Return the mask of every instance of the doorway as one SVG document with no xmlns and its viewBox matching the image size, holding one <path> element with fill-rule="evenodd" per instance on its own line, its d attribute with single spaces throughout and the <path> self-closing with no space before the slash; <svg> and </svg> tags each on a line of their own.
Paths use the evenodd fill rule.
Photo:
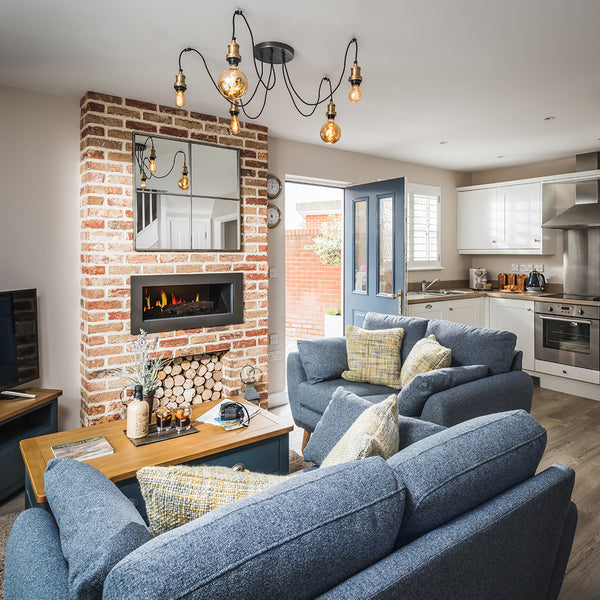
<svg viewBox="0 0 600 600">
<path fill-rule="evenodd" d="M 336 335 L 343 335 L 342 307 L 343 302 L 342 245 L 344 191 L 343 187 L 285 181 L 285 262 L 286 284 L 286 354 L 296 350 L 296 340 Z"/>
</svg>

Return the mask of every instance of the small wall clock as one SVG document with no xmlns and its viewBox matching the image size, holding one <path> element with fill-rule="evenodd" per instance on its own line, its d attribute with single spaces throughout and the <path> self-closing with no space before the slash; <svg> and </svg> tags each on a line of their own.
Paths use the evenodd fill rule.
<svg viewBox="0 0 600 600">
<path fill-rule="evenodd" d="M 278 197 L 281 192 L 282 186 L 281 180 L 277 177 L 271 174 L 267 174 L 267 191 L 268 199 L 274 199 Z"/>
<path fill-rule="evenodd" d="M 268 203 L 267 206 L 267 222 L 268 228 L 274 228 L 280 223 L 281 219 L 281 211 L 276 205 Z"/>
</svg>

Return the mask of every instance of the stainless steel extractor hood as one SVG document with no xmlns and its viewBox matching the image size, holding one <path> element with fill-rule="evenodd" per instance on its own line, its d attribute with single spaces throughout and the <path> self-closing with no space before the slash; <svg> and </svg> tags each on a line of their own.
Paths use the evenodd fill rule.
<svg viewBox="0 0 600 600">
<path fill-rule="evenodd" d="M 555 229 L 581 229 L 600 228 L 600 180 L 595 180 L 576 183 L 576 204 L 543 224 L 541 227 Z M 600 153 L 595 153 L 576 155 L 576 171 L 587 171 L 600 169 Z"/>
</svg>

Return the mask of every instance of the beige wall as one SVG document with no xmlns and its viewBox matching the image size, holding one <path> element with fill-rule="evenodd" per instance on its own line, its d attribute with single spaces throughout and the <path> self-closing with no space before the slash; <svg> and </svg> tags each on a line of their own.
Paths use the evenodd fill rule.
<svg viewBox="0 0 600 600">
<path fill-rule="evenodd" d="M 41 372 L 40 387 L 62 389 L 64 393 L 59 400 L 59 426 L 64 429 L 79 426 L 79 184 L 79 101 L 26 92 L 0 86 L 0 179 L 2 183 L 0 229 L 0 289 L 5 290 L 35 287 L 38 292 L 39 328 Z"/>
<path fill-rule="evenodd" d="M 314 146 L 270 137 L 269 142 L 269 171 L 284 181 L 286 177 L 304 177 L 347 182 L 354 184 L 406 176 L 408 182 L 439 186 L 442 194 L 442 271 L 413 271 L 408 274 L 408 281 L 430 280 L 436 277 L 444 279 L 465 279 L 472 258 L 459 255 L 457 251 L 457 214 L 456 187 L 471 185 L 471 175 L 347 151 L 321 145 L 316 141 Z M 270 279 L 269 296 L 269 333 L 279 333 L 279 346 L 270 346 L 270 351 L 281 350 L 285 356 L 285 311 L 284 234 L 285 226 L 282 218 L 282 224 L 269 232 L 269 265 L 279 269 L 279 279 Z M 286 388 L 284 359 L 269 362 L 269 393 L 279 392 Z M 284 218 L 285 196 L 283 191 L 274 202 L 281 210 Z"/>
</svg>

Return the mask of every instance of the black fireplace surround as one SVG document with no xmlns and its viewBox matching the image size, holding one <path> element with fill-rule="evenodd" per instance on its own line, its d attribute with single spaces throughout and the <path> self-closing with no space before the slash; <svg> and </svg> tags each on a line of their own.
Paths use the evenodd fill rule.
<svg viewBox="0 0 600 600">
<path fill-rule="evenodd" d="M 135 335 L 142 329 L 149 333 L 221 326 L 243 322 L 243 273 L 200 273 L 196 274 L 131 276 L 131 333 Z"/>
</svg>

